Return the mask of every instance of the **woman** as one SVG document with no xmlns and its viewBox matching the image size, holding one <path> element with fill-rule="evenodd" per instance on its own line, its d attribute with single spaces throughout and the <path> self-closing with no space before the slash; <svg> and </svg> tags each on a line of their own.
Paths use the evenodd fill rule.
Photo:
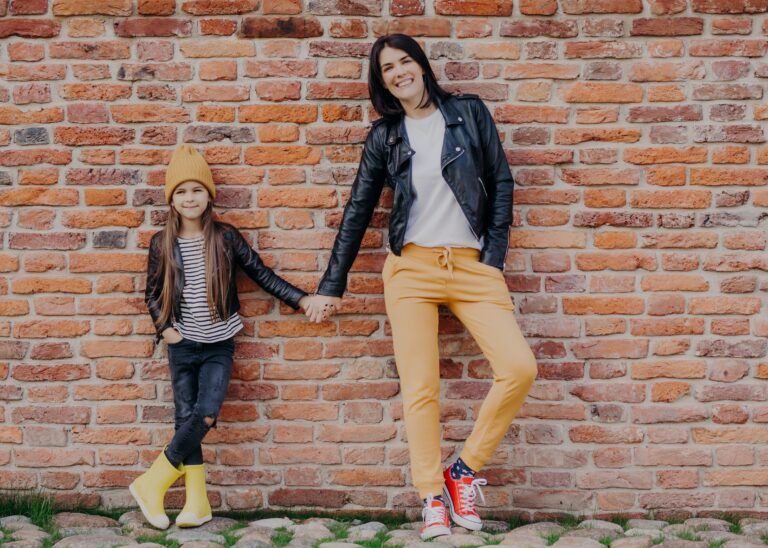
<svg viewBox="0 0 768 548">
<path fill-rule="evenodd" d="M 391 323 L 395 356 L 400 379 L 413 482 L 424 502 L 422 539 L 451 534 L 446 505 L 454 523 L 476 531 L 483 526 L 474 506 L 484 480 L 473 477 L 493 455 L 537 375 L 536 361 L 518 326 L 503 274 L 512 209 L 513 181 L 493 119 L 482 101 L 474 95 L 453 96 L 439 87 L 426 56 L 415 40 L 399 33 L 377 39 L 370 54 L 369 90 L 374 109 L 383 117 L 375 122 L 366 140 L 361 161 L 326 270 L 307 313 L 314 322 L 335 311 L 347 284 L 347 277 L 385 182 L 395 190 L 389 228 L 389 252 L 382 271 L 386 309 Z M 441 467 L 439 399 L 438 305 L 445 304 L 472 334 L 493 368 L 494 380 L 459 459 L 443 471 Z"/>
</svg>

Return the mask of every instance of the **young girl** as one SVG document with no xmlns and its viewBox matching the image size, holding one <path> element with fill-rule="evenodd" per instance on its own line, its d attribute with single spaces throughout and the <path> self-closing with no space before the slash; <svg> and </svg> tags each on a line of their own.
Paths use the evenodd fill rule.
<svg viewBox="0 0 768 548">
<path fill-rule="evenodd" d="M 371 50 L 369 68 L 369 92 L 374 109 L 381 115 L 367 136 L 361 160 L 327 268 L 308 312 L 314 322 L 335 311 L 347 284 L 347 277 L 385 183 L 395 190 L 389 226 L 389 252 L 382 271 L 386 309 L 391 325 L 395 358 L 400 381 L 413 481 L 424 503 L 422 539 L 450 534 L 449 518 L 462 527 L 478 531 L 483 525 L 474 505 L 486 480 L 474 476 L 490 460 L 525 398 L 537 374 L 536 360 L 517 324 L 503 272 L 512 213 L 513 181 L 497 129 L 488 109 L 476 95 L 452 95 L 441 88 L 420 45 L 408 35 L 396 34 L 378 38 Z M 438 305 L 446 305 L 471 333 L 493 368 L 494 379 L 459 458 L 449 468 L 441 469 L 439 393 Z"/>
<path fill-rule="evenodd" d="M 262 262 L 258 255 L 234 227 L 214 220 L 212 207 L 216 192 L 210 168 L 203 157 L 190 145 L 181 145 L 175 151 L 166 172 L 165 195 L 170 207 L 165 228 L 153 236 L 150 244 L 145 300 L 157 331 L 157 341 L 163 338 L 167 342 L 175 409 L 175 435 L 148 470 L 131 483 L 129 489 L 147 520 L 155 527 L 165 530 L 170 524 L 163 506 L 164 494 L 181 475 L 185 476 L 186 502 L 175 523 L 182 527 L 198 526 L 212 519 L 211 509 L 207 498 L 201 441 L 215 422 L 227 391 L 233 362 L 234 336 L 242 327 L 235 277 L 238 266 L 265 290 L 294 308 L 307 307 L 310 300 L 306 294 L 278 276 Z"/>
</svg>

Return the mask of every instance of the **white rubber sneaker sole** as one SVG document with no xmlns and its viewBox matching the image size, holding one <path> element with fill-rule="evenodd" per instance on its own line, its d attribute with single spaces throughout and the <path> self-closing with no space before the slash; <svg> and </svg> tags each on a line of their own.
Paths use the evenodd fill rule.
<svg viewBox="0 0 768 548">
<path fill-rule="evenodd" d="M 164 530 L 168 528 L 170 524 L 170 520 L 166 515 L 162 516 L 154 517 L 150 515 L 142 499 L 138 495 L 135 490 L 133 483 L 129 484 L 129 491 L 138 505 L 145 519 L 154 527 L 158 529 Z"/>
<path fill-rule="evenodd" d="M 446 487 L 443 490 L 443 495 L 450 513 L 452 521 L 457 525 L 473 531 L 478 531 L 482 529 L 482 521 L 478 519 L 476 520 L 471 520 L 470 518 L 466 518 L 458 514 L 453 507 L 452 500 Z"/>
<path fill-rule="evenodd" d="M 432 526 L 427 529 L 421 532 L 420 536 L 422 540 L 428 540 L 436 537 L 441 536 L 451 535 L 451 531 L 449 527 L 443 526 Z"/>
</svg>

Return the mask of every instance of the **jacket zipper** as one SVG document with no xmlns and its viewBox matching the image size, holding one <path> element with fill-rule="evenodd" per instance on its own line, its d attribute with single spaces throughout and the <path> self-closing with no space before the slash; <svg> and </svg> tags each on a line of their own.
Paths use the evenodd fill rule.
<svg viewBox="0 0 768 548">
<path fill-rule="evenodd" d="M 454 161 L 460 157 L 465 153 L 465 149 L 461 149 L 460 153 L 448 160 L 445 164 L 441 166 L 441 171 L 443 170 Z M 479 242 L 480 238 L 471 223 L 467 222 L 471 231 L 475 238 L 476 238 Z"/>
</svg>

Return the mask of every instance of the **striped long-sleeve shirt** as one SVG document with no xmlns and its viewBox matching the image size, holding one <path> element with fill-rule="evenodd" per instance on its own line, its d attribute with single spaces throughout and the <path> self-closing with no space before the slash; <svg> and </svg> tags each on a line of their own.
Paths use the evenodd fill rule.
<svg viewBox="0 0 768 548">
<path fill-rule="evenodd" d="M 182 294 L 181 309 L 181 319 L 173 325 L 184 338 L 197 342 L 210 343 L 221 341 L 230 338 L 242 329 L 243 325 L 238 313 L 234 313 L 225 321 L 213 322 L 211 316 L 207 300 L 207 285 L 205 275 L 204 241 L 202 236 L 193 238 L 177 238 L 182 256 L 185 281 Z"/>
</svg>

